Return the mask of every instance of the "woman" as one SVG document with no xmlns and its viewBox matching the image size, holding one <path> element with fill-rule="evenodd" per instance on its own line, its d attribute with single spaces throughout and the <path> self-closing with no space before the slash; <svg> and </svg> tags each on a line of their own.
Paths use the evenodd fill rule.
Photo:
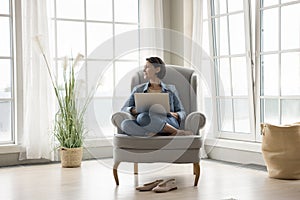
<svg viewBox="0 0 300 200">
<path fill-rule="evenodd" d="M 178 96 L 177 91 L 174 85 L 167 85 L 160 80 L 166 75 L 166 70 L 165 63 L 158 57 L 151 57 L 146 59 L 146 63 L 144 67 L 144 77 L 148 82 L 137 86 L 134 88 L 129 98 L 125 104 L 122 108 L 122 111 L 128 112 L 137 118 L 134 120 L 124 120 L 121 124 L 121 128 L 126 134 L 136 136 L 153 136 L 157 134 L 170 135 L 190 135 L 194 134 L 190 131 L 179 130 L 180 122 L 182 122 L 186 115 L 182 104 Z M 149 112 L 137 113 L 135 108 L 134 93 L 151 93 L 158 92 L 169 93 L 170 107 L 170 113 L 161 114 L 155 112 L 150 108 Z"/>
</svg>

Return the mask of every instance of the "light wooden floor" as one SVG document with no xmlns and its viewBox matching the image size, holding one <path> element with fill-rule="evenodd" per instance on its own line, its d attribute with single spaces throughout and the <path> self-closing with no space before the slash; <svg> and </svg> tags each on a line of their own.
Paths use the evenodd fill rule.
<svg viewBox="0 0 300 200">
<path fill-rule="evenodd" d="M 99 160 L 83 161 L 81 168 L 72 169 L 66 168 L 61 168 L 60 163 L 45 165 L 34 165 L 11 167 L 0 168 L 0 200 L 7 200 L 72 200 L 99 200 L 122 199 L 126 200 L 139 199 L 147 200 L 150 199 L 168 199 L 172 200 L 179 199 L 224 200 L 226 199 L 251 200 L 293 200 L 300 199 L 300 180 L 296 181 L 291 181 L 272 179 L 268 178 L 266 171 L 250 169 L 209 160 L 203 160 L 201 163 L 201 175 L 198 187 L 193 187 L 192 164 L 176 165 L 154 164 L 145 164 L 140 166 L 141 174 L 136 176 L 128 172 L 133 170 L 133 165 L 124 163 L 120 164 L 120 187 L 115 185 L 111 168 L 112 159 L 106 159 L 104 160 Z M 159 178 L 162 179 L 175 178 L 179 189 L 167 193 L 141 192 L 134 190 L 137 185 L 154 180 Z"/>
</svg>

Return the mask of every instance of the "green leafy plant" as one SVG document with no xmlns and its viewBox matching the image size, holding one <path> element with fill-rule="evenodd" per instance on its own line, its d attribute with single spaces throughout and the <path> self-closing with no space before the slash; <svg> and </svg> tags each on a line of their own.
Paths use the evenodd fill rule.
<svg viewBox="0 0 300 200">
<path fill-rule="evenodd" d="M 41 52 L 47 68 L 56 97 L 58 104 L 58 110 L 55 117 L 54 134 L 55 138 L 58 140 L 60 147 L 71 148 L 83 147 L 84 136 L 85 134 L 84 119 L 84 115 L 87 109 L 88 104 L 91 100 L 91 97 L 86 98 L 83 104 L 79 104 L 79 99 L 76 95 L 76 85 L 77 83 L 74 70 L 78 64 L 83 58 L 82 54 L 78 54 L 74 61 L 72 58 L 72 62 L 68 62 L 68 58 L 66 57 L 64 58 L 63 71 L 63 86 L 58 86 L 57 80 L 53 74 L 51 70 L 50 65 L 40 42 L 40 39 L 37 35 L 36 39 L 39 49 Z"/>
</svg>

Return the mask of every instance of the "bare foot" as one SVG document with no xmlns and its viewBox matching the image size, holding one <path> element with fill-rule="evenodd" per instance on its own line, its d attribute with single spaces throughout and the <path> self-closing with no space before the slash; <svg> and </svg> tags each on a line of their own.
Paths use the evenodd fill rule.
<svg viewBox="0 0 300 200">
<path fill-rule="evenodd" d="M 188 130 L 177 130 L 177 131 L 176 135 L 180 136 L 184 136 L 193 135 L 193 132 Z"/>
<path fill-rule="evenodd" d="M 146 136 L 151 137 L 156 135 L 158 133 L 150 132 L 149 134 L 148 132 Z"/>
</svg>

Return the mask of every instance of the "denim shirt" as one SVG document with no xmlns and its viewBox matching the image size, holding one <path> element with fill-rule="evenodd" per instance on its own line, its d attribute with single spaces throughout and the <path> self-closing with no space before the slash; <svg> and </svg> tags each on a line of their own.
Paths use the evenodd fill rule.
<svg viewBox="0 0 300 200">
<path fill-rule="evenodd" d="M 175 112 L 177 113 L 179 117 L 178 122 L 179 120 L 179 123 L 185 119 L 186 115 L 184 108 L 179 98 L 178 93 L 174 85 L 168 85 L 162 82 L 161 81 L 162 92 L 165 93 L 169 93 L 170 110 L 171 112 Z M 147 93 L 150 85 L 150 82 L 147 82 L 134 87 L 129 98 L 125 103 L 121 110 L 130 113 L 131 108 L 135 107 L 134 93 Z M 170 114 L 167 115 L 170 116 Z"/>
</svg>

